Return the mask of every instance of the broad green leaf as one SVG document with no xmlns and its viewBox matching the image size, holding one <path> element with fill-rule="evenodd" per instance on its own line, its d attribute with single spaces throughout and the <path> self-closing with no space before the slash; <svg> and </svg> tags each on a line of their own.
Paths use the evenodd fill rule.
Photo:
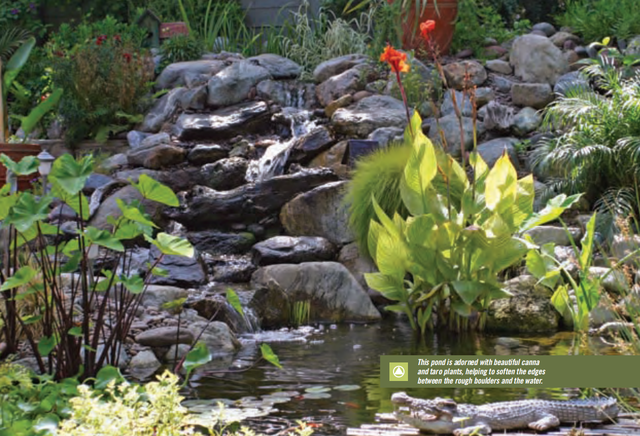
<svg viewBox="0 0 640 436">
<path fill-rule="evenodd" d="M 55 197 L 61 200 L 75 211 L 80 216 L 86 219 L 89 214 L 89 203 L 87 197 L 81 193 L 73 194 L 69 194 L 60 184 L 57 178 L 50 179 L 52 186 L 51 194 Z"/>
<path fill-rule="evenodd" d="M 423 204 L 427 199 L 424 194 L 437 172 L 437 163 L 435 151 L 433 145 L 429 139 L 422 133 L 421 127 L 418 132 L 414 132 L 413 145 L 413 151 L 405 167 L 404 174 L 405 183 L 407 188 L 415 193 L 420 194 L 423 198 Z M 414 118 L 419 116 L 416 111 Z"/>
<path fill-rule="evenodd" d="M 35 422 L 32 429 L 40 434 L 53 435 L 57 434 L 60 418 L 54 413 L 48 413 L 40 418 Z M 46 433 L 40 433 L 44 431 Z"/>
<path fill-rule="evenodd" d="M 84 187 L 87 180 L 93 172 L 93 160 L 92 156 L 86 156 L 79 160 L 68 154 L 64 154 L 55 160 L 53 164 L 50 177 L 58 182 L 62 189 L 72 196 L 78 194 Z"/>
<path fill-rule="evenodd" d="M 2 75 L 3 85 L 2 101 L 5 102 L 7 98 L 9 91 L 12 87 L 13 82 L 20 72 L 23 67 L 27 62 L 31 52 L 36 45 L 36 41 L 35 37 L 30 37 L 15 51 L 7 63 L 3 67 Z"/>
<path fill-rule="evenodd" d="M 35 278 L 37 274 L 37 270 L 29 266 L 23 266 L 15 272 L 15 274 L 7 279 L 0 288 L 0 291 L 4 291 L 13 289 L 17 287 L 22 286 L 27 284 Z"/>
<path fill-rule="evenodd" d="M 477 299 L 485 290 L 484 288 L 484 284 L 476 281 L 452 281 L 451 284 L 453 288 L 463 301 L 468 305 L 472 305 Z"/>
<path fill-rule="evenodd" d="M 68 332 L 69 335 L 77 337 L 82 337 L 83 335 L 82 327 L 76 326 L 77 327 L 72 327 Z"/>
<path fill-rule="evenodd" d="M 376 264 L 381 273 L 393 277 L 398 280 L 402 279 L 406 272 L 407 255 L 405 246 L 399 238 L 386 232 L 381 232 L 378 239 L 377 250 L 375 257 Z"/>
<path fill-rule="evenodd" d="M 583 271 L 588 271 L 591 264 L 594 247 L 594 241 L 596 221 L 596 213 L 594 213 L 588 222 L 586 228 L 586 232 L 584 236 L 581 241 L 582 251 L 580 255 L 580 266 Z"/>
<path fill-rule="evenodd" d="M 369 230 L 367 240 L 367 245 L 368 251 L 373 258 L 377 251 L 377 243 L 380 232 L 385 230 L 379 223 L 372 219 L 370 222 Z"/>
<path fill-rule="evenodd" d="M 235 291 L 231 288 L 227 288 L 226 293 L 226 297 L 227 301 L 240 315 L 244 316 L 244 312 L 239 298 Z"/>
<path fill-rule="evenodd" d="M 21 120 L 21 127 L 27 137 L 35 129 L 40 121 L 47 113 L 56 108 L 63 94 L 63 89 L 57 89 L 50 94 L 45 100 L 39 103 L 36 107 L 31 110 L 27 116 L 21 116 L 17 117 Z"/>
<path fill-rule="evenodd" d="M 5 167 L 10 170 L 16 175 L 21 176 L 26 176 L 34 173 L 38 171 L 39 162 L 35 156 L 27 156 L 23 158 L 18 162 L 15 162 L 9 157 L 3 153 L 4 154 L 0 154 L 0 160 Z"/>
<path fill-rule="evenodd" d="M 385 228 L 387 232 L 399 238 L 400 236 L 399 232 L 397 228 L 393 222 L 386 214 L 379 205 L 375 198 L 375 197 L 372 193 L 372 204 L 374 208 L 375 213 L 383 227 Z"/>
<path fill-rule="evenodd" d="M 179 206 L 179 200 L 173 191 L 168 187 L 164 185 L 145 174 L 141 174 L 138 183 L 134 185 L 142 195 L 145 198 L 168 206 L 177 207 Z"/>
<path fill-rule="evenodd" d="M 488 209 L 500 212 L 506 210 L 512 206 L 515 201 L 517 190 L 517 173 L 507 154 L 503 153 L 494 166 L 487 177 L 485 187 L 485 198 Z"/>
<path fill-rule="evenodd" d="M 119 252 L 124 252 L 124 246 L 119 240 L 112 236 L 110 232 L 93 227 L 87 227 L 84 234 L 90 243 L 97 245 Z"/>
<path fill-rule="evenodd" d="M 371 288 L 383 294 L 387 299 L 398 301 L 402 300 L 402 296 L 405 292 L 402 280 L 398 280 L 390 276 L 380 273 L 365 273 L 364 275 L 367 285 Z"/>
<path fill-rule="evenodd" d="M 555 220 L 560 217 L 563 212 L 579 200 L 582 194 L 578 194 L 567 197 L 564 193 L 555 197 L 548 202 L 546 207 L 541 211 L 534 214 L 521 225 L 519 232 L 524 232 L 532 228 Z"/>
<path fill-rule="evenodd" d="M 142 293 L 144 289 L 144 280 L 139 274 L 135 274 L 128 277 L 123 275 L 119 276 L 119 282 L 123 284 L 131 293 L 136 295 Z"/>
<path fill-rule="evenodd" d="M 21 320 L 23 324 L 28 325 L 36 323 L 42 320 L 43 319 L 43 315 L 29 315 L 21 317 Z M 18 297 L 27 294 L 29 295 L 36 292 L 34 291 L 32 292 L 21 293 L 16 296 L 16 300 L 18 300 Z"/>
<path fill-rule="evenodd" d="M 12 224 L 20 232 L 25 232 L 33 226 L 36 222 L 45 220 L 48 216 L 49 208 L 52 199 L 48 195 L 39 199 L 28 192 L 24 192 L 19 196 L 18 201 L 14 204 L 6 218 L 6 224 Z"/>
<path fill-rule="evenodd" d="M 560 285 L 556 290 L 553 295 L 551 299 L 552 304 L 557 311 L 564 317 L 567 316 L 571 316 L 573 319 L 573 312 L 569 298 L 568 289 L 565 285 Z"/>
<path fill-rule="evenodd" d="M 273 351 L 269 345 L 265 343 L 264 343 L 260 345 L 260 347 L 261 353 L 263 358 L 268 362 L 277 367 L 281 370 L 283 368 L 280 362 L 278 357 Z"/>
<path fill-rule="evenodd" d="M 530 175 L 517 181 L 517 193 L 515 202 L 511 209 L 511 213 L 510 213 L 514 228 L 513 227 L 512 232 L 517 231 L 525 220 L 532 216 L 534 212 L 533 207 L 535 197 L 535 193 L 533 176 Z"/>
<path fill-rule="evenodd" d="M 110 382 L 114 380 L 118 382 L 124 381 L 124 378 L 121 374 L 118 368 L 108 365 L 99 370 L 96 376 L 94 387 L 94 389 L 99 391 L 105 389 Z"/>
<path fill-rule="evenodd" d="M 0 221 L 4 220 L 8 216 L 10 209 L 14 206 L 18 199 L 18 195 L 13 195 L 7 196 L 0 197 Z M 4 185 L 5 187 L 9 187 L 11 185 Z"/>
<path fill-rule="evenodd" d="M 406 232 L 407 241 L 412 244 L 420 245 L 431 248 L 435 248 L 435 244 L 432 238 L 434 229 L 436 228 L 435 220 L 432 215 L 421 215 L 408 221 Z"/>
<path fill-rule="evenodd" d="M 151 227 L 158 228 L 158 226 L 150 220 L 145 217 L 141 211 L 141 210 L 136 207 L 131 205 L 127 205 L 120 199 L 116 199 L 116 203 L 117 203 L 125 218 L 132 221 Z"/>
<path fill-rule="evenodd" d="M 177 236 L 173 236 L 166 233 L 158 233 L 155 239 L 148 237 L 150 236 L 145 235 L 146 240 L 157 247 L 164 255 L 174 255 L 186 257 L 194 257 L 194 249 L 191 243 L 185 239 Z"/>
<path fill-rule="evenodd" d="M 57 345 L 59 343 L 58 339 L 56 335 L 48 337 L 43 336 L 38 343 L 37 348 L 41 356 L 48 356 L 53 350 Z"/>
<path fill-rule="evenodd" d="M 184 298 L 180 298 L 175 300 L 166 302 L 161 305 L 161 309 L 169 311 L 175 314 L 180 313 L 182 310 L 187 299 L 185 296 Z"/>
<path fill-rule="evenodd" d="M 129 240 L 134 239 L 141 235 L 145 233 L 141 228 L 139 224 L 134 222 L 126 222 L 119 225 L 114 235 L 115 238 L 121 240 Z M 145 226 L 145 228 L 149 228 L 149 226 Z"/>
<path fill-rule="evenodd" d="M 207 347 L 205 343 L 199 341 L 194 348 L 186 355 L 184 363 L 184 367 L 187 373 L 187 380 L 189 374 L 195 369 L 208 363 L 212 360 L 212 356 Z"/>
</svg>

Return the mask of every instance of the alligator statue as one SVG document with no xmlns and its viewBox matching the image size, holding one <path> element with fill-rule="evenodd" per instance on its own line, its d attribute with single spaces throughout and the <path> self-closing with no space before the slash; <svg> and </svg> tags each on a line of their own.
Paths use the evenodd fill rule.
<svg viewBox="0 0 640 436">
<path fill-rule="evenodd" d="M 457 404 L 454 400 L 438 398 L 431 400 L 413 398 L 403 392 L 392 394 L 391 401 L 397 408 L 395 414 L 398 419 L 425 432 L 439 434 L 454 434 L 455 436 L 486 435 L 495 430 L 504 430 L 524 428 L 528 427 L 538 431 L 545 431 L 564 423 L 572 423 L 590 421 L 609 421 L 617 417 L 619 411 L 616 398 L 605 398 L 563 401 L 527 400 L 492 403 L 478 406 L 469 404 Z"/>
</svg>

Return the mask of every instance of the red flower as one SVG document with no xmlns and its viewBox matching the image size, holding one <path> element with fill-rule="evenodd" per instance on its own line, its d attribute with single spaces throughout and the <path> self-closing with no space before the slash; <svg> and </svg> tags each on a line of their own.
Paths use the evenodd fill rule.
<svg viewBox="0 0 640 436">
<path fill-rule="evenodd" d="M 120 34 L 119 36 L 118 34 L 113 37 L 116 42 L 120 42 L 121 40 Z"/>
<path fill-rule="evenodd" d="M 100 46 L 103 42 L 107 40 L 107 36 L 105 35 L 101 35 L 96 38 L 96 44 Z"/>
<path fill-rule="evenodd" d="M 420 24 L 420 29 L 422 37 L 426 40 L 430 39 L 430 34 L 434 29 L 435 31 L 436 23 L 434 20 L 428 20 Z"/>
<path fill-rule="evenodd" d="M 132 58 L 132 55 L 129 53 L 124 53 L 123 56 L 124 60 L 125 59 L 127 63 L 130 63 Z"/>
<path fill-rule="evenodd" d="M 388 44 L 380 58 L 380 62 L 387 62 L 390 66 L 393 72 L 398 73 L 403 72 L 405 73 L 409 71 L 410 66 L 406 63 L 407 55 L 394 49 L 391 45 Z"/>
</svg>

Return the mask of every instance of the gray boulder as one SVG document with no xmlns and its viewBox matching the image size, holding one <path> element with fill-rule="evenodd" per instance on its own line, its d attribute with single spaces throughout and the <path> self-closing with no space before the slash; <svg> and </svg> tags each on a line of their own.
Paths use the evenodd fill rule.
<svg viewBox="0 0 640 436">
<path fill-rule="evenodd" d="M 556 29 L 552 24 L 544 22 L 542 22 L 534 25 L 532 28 L 533 31 L 540 31 L 546 35 L 548 37 L 550 37 L 558 31 Z"/>
<path fill-rule="evenodd" d="M 161 366 L 161 364 L 158 360 L 153 352 L 149 350 L 143 350 L 134 356 L 129 363 L 129 374 L 133 377 L 139 380 L 143 380 L 146 379 L 155 373 Z"/>
<path fill-rule="evenodd" d="M 160 327 L 144 331 L 135 336 L 135 340 L 138 344 L 151 347 L 168 347 L 175 344 L 191 344 L 195 338 L 194 334 L 190 330 L 183 328 L 178 331 L 178 327 L 169 326 L 171 327 Z"/>
<path fill-rule="evenodd" d="M 154 133 L 159 131 L 165 123 L 169 121 L 172 116 L 179 110 L 181 98 L 186 91 L 186 88 L 177 88 L 172 90 L 158 99 L 147 113 L 140 129 L 141 131 L 145 132 Z"/>
<path fill-rule="evenodd" d="M 444 95 L 444 100 L 441 109 L 441 114 L 444 116 L 456 113 L 455 106 L 457 106 L 458 110 L 462 115 L 464 117 L 471 117 L 473 113 L 473 107 L 470 100 L 470 95 L 468 94 L 465 95 L 462 91 L 446 91 Z M 454 103 L 452 92 L 455 93 L 455 97 L 456 105 Z"/>
<path fill-rule="evenodd" d="M 216 162 L 228 156 L 229 150 L 224 147 L 215 144 L 211 145 L 199 144 L 189 151 L 187 158 L 190 163 L 196 165 L 203 165 Z"/>
<path fill-rule="evenodd" d="M 127 156 L 129 165 L 134 166 L 141 166 L 150 169 L 156 170 L 165 167 L 179 164 L 185 161 L 186 155 L 186 150 L 180 147 L 167 144 L 162 144 L 149 148 L 144 148 L 131 151 Z"/>
<path fill-rule="evenodd" d="M 557 246 L 571 246 L 571 241 L 569 235 L 573 238 L 574 242 L 578 242 L 582 236 L 582 229 L 575 227 L 568 227 L 569 233 L 568 235 L 563 227 L 546 226 L 538 226 L 531 229 L 524 233 L 530 236 L 536 244 L 541 245 L 552 242 Z"/>
<path fill-rule="evenodd" d="M 189 232 L 186 236 L 189 241 L 199 250 L 214 255 L 228 255 L 243 254 L 249 251 L 255 243 L 255 238 L 253 234 L 248 232 L 234 233 L 228 233 L 215 230 L 202 230 L 204 231 Z"/>
<path fill-rule="evenodd" d="M 497 60 L 491 60 L 487 61 L 486 66 L 488 70 L 493 72 L 502 74 L 509 75 L 513 73 L 513 68 L 508 62 L 501 60 L 495 59 Z"/>
<path fill-rule="evenodd" d="M 234 105 L 247 99 L 251 88 L 261 81 L 271 78 L 271 75 L 267 69 L 248 61 L 240 61 L 234 63 L 211 78 L 208 83 L 208 94 L 207 105 L 214 107 L 222 107 Z"/>
<path fill-rule="evenodd" d="M 542 122 L 542 117 L 536 109 L 529 107 L 525 107 L 513 117 L 511 128 L 514 134 L 518 136 L 524 136 L 536 130 Z"/>
<path fill-rule="evenodd" d="M 578 71 L 574 71 L 563 75 L 559 78 L 554 87 L 554 93 L 562 95 L 566 95 L 568 90 L 572 88 L 576 88 L 586 90 L 590 90 L 590 85 L 587 77 L 586 77 Z"/>
<path fill-rule="evenodd" d="M 315 69 L 313 73 L 313 76 L 316 83 L 320 83 L 325 81 L 331 77 L 353 68 L 354 66 L 366 63 L 368 59 L 367 56 L 360 54 L 350 54 L 325 61 L 319 64 Z"/>
<path fill-rule="evenodd" d="M 187 76 L 200 75 L 211 77 L 215 75 L 227 67 L 226 62 L 215 60 L 196 60 L 198 61 L 181 62 L 168 65 L 161 73 L 156 82 L 156 89 L 168 89 L 186 85 L 187 80 Z"/>
<path fill-rule="evenodd" d="M 302 67 L 295 62 L 279 55 L 268 53 L 264 53 L 247 59 L 247 62 L 257 65 L 267 70 L 272 77 L 277 80 L 290 79 L 295 79 L 302 73 Z"/>
<path fill-rule="evenodd" d="M 226 191 L 234 189 L 246 183 L 245 176 L 247 172 L 248 162 L 246 159 L 238 157 L 230 157 L 232 158 L 221 159 L 213 163 L 202 166 L 200 170 L 201 180 L 202 185 L 218 191 Z"/>
<path fill-rule="evenodd" d="M 148 285 L 144 294 L 141 300 L 141 306 L 146 307 L 160 309 L 163 304 L 187 297 L 189 293 L 186 289 L 170 286 Z M 147 267 L 148 266 L 144 265 L 146 271 Z M 148 261 L 148 256 L 146 261 Z"/>
<path fill-rule="evenodd" d="M 537 109 L 543 109 L 554 100 L 554 95 L 551 86 L 547 83 L 515 83 L 511 89 L 511 95 L 513 103 L 516 105 L 524 107 L 531 107 Z"/>
<path fill-rule="evenodd" d="M 316 95 L 321 105 L 326 106 L 335 100 L 347 94 L 352 94 L 364 88 L 362 77 L 364 70 L 361 66 L 357 66 L 327 79 L 316 87 Z"/>
<path fill-rule="evenodd" d="M 515 145 L 521 142 L 515 138 L 497 138 L 481 144 L 477 147 L 477 151 L 490 168 L 492 167 L 502 155 L 506 152 L 516 169 L 519 169 L 519 161 Z"/>
<path fill-rule="evenodd" d="M 356 104 L 349 107 L 336 110 L 331 119 L 334 128 L 337 132 L 346 136 L 365 137 L 375 130 L 382 127 L 396 127 L 405 128 L 407 121 L 405 107 L 401 101 L 389 96 L 374 95 L 360 100 Z"/>
<path fill-rule="evenodd" d="M 283 107 L 295 107 L 308 109 L 312 109 L 317 102 L 316 93 L 316 84 L 293 81 L 264 80 L 258 84 L 256 88 L 258 97 L 263 100 L 267 101 L 271 101 Z"/>
<path fill-rule="evenodd" d="M 510 55 L 510 63 L 514 67 L 515 75 L 526 82 L 535 83 L 547 83 L 553 86 L 559 77 L 569 71 L 569 66 L 561 50 L 552 43 L 548 38 L 536 35 L 529 34 L 518 37 L 514 43 Z"/>
<path fill-rule="evenodd" d="M 511 129 L 515 115 L 512 107 L 501 104 L 495 101 L 493 101 L 481 109 L 484 128 L 489 131 L 503 132 L 507 132 Z"/>
<path fill-rule="evenodd" d="M 468 61 L 464 61 L 452 63 L 444 66 L 443 68 L 445 77 L 447 81 L 447 85 L 451 88 L 461 90 L 466 87 L 481 86 L 487 79 L 487 74 L 485 69 L 479 62 L 470 60 Z"/>
<path fill-rule="evenodd" d="M 333 260 L 337 252 L 336 246 L 326 239 L 321 237 L 301 236 L 303 237 L 277 236 L 255 244 L 252 248 L 252 257 L 254 264 L 261 266 L 276 264 L 291 263 L 297 263 L 319 261 L 328 261 Z"/>
<path fill-rule="evenodd" d="M 439 119 L 437 124 L 433 118 L 426 121 L 429 126 L 428 137 L 435 143 L 442 144 L 442 138 L 439 131 L 440 127 L 448 145 L 447 152 L 456 157 L 460 157 L 461 153 L 461 132 L 459 120 L 455 114 L 450 114 Z M 464 140 L 464 149 L 468 151 L 473 147 L 473 120 L 468 117 L 462 117 L 462 129 Z M 478 137 L 485 131 L 483 123 L 477 123 Z"/>
<path fill-rule="evenodd" d="M 207 275 L 202 262 L 197 251 L 192 258 L 182 256 L 170 255 L 164 255 L 157 265 L 158 267 L 167 271 L 166 276 L 153 275 L 148 283 L 152 284 L 188 288 L 195 288 L 206 283 Z M 160 257 L 162 253 L 153 245 L 150 251 L 150 261 L 153 265 Z"/>
</svg>

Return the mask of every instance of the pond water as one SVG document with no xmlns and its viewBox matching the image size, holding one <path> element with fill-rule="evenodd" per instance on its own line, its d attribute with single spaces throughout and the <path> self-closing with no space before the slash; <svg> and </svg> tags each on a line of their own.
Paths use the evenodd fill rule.
<svg viewBox="0 0 640 436">
<path fill-rule="evenodd" d="M 268 341 L 285 368 L 279 369 L 263 361 L 256 366 L 233 373 L 206 373 L 196 380 L 198 398 L 204 399 L 226 399 L 230 407 L 240 404 L 259 407 L 261 398 L 273 399 L 274 395 L 280 398 L 267 417 L 251 421 L 251 427 L 266 425 L 259 429 L 268 433 L 269 425 L 278 427 L 278 422 L 291 423 L 299 419 L 322 424 L 314 434 L 343 434 L 347 428 L 374 422 L 375 413 L 393 411 L 390 399 L 392 393 L 403 389 L 386 389 L 379 386 L 379 356 L 385 354 L 456 355 L 562 355 L 593 352 L 607 354 L 612 352 L 592 338 L 588 344 L 576 345 L 576 337 L 568 332 L 538 337 L 506 337 L 471 334 L 431 334 L 422 340 L 416 339 L 409 326 L 404 322 L 389 320 L 379 324 L 362 325 L 325 326 L 315 329 L 303 340 L 287 342 L 272 342 L 279 339 L 290 338 L 302 332 L 276 332 L 259 335 L 245 335 L 243 351 L 233 364 L 238 367 L 259 355 L 255 339 Z M 452 398 L 460 402 L 481 403 L 530 398 L 567 399 L 578 395 L 578 390 L 562 389 L 514 389 L 430 388 L 408 390 L 409 395 L 426 398 L 438 396 Z"/>
</svg>

